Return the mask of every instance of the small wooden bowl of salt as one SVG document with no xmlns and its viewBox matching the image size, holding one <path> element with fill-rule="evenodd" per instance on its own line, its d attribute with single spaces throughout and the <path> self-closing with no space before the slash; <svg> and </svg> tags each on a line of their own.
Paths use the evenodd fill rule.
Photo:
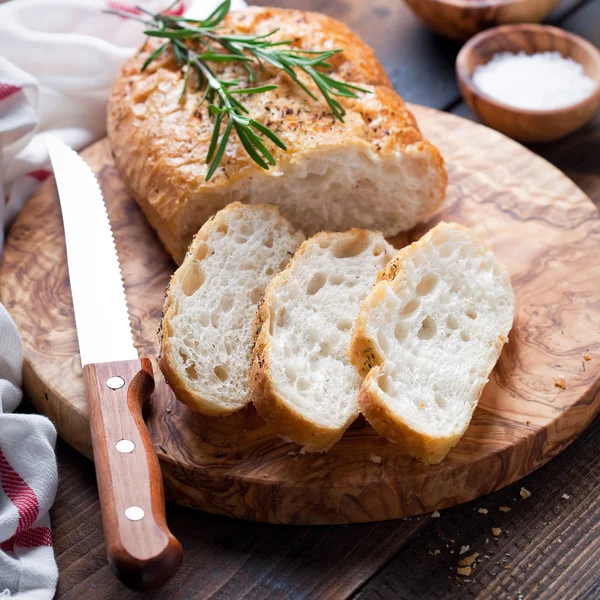
<svg viewBox="0 0 600 600">
<path fill-rule="evenodd" d="M 526 142 L 556 141 L 581 127 L 593 117 L 600 105 L 600 51 L 584 39 L 555 27 L 530 24 L 500 26 L 480 33 L 464 45 L 456 59 L 456 66 L 458 85 L 465 101 L 482 122 L 515 139 Z"/>
</svg>

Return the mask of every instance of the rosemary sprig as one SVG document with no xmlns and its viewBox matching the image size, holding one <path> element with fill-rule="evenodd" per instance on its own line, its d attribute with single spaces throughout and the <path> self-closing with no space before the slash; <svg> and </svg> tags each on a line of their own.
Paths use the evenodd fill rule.
<svg viewBox="0 0 600 600">
<path fill-rule="evenodd" d="M 142 72 L 169 48 L 183 74 L 183 83 L 180 100 L 187 94 L 190 72 L 195 71 L 198 80 L 197 93 L 204 89 L 199 106 L 207 100 L 209 113 L 214 119 L 213 131 L 206 159 L 208 166 L 206 181 L 210 180 L 220 164 L 233 129 L 250 158 L 262 168 L 267 169 L 277 163 L 265 144 L 267 139 L 283 150 L 288 150 L 282 140 L 265 125 L 249 117 L 247 107 L 235 96 L 262 93 L 275 89 L 275 85 L 240 87 L 240 80 L 223 80 L 216 76 L 209 63 L 235 62 L 242 64 L 247 72 L 250 84 L 257 80 L 256 69 L 264 69 L 264 63 L 283 71 L 313 99 L 318 98 L 300 79 L 298 72 L 302 72 L 311 78 L 336 118 L 343 122 L 345 109 L 336 97 L 357 98 L 357 92 L 371 93 L 360 87 L 334 79 L 323 71 L 332 69 L 329 59 L 343 50 L 309 51 L 291 47 L 292 41 L 273 41 L 272 37 L 278 30 L 260 35 L 225 34 L 220 26 L 230 9 L 230 0 L 225 0 L 204 20 L 194 20 L 164 12 L 155 14 L 139 6 L 140 15 L 114 10 L 104 11 L 140 21 L 147 25 L 146 35 L 162 39 L 166 41 L 152 52 L 142 66 Z M 176 5 L 176 0 L 167 10 Z"/>
</svg>

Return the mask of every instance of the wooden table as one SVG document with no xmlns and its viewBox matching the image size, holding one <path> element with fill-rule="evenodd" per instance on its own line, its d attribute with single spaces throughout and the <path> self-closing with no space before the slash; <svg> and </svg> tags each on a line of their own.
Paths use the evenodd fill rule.
<svg viewBox="0 0 600 600">
<path fill-rule="evenodd" d="M 473 598 L 539 599 L 600 598 L 600 418 L 589 429 L 560 456 L 524 480 L 490 496 L 443 511 L 439 518 L 424 516 L 404 520 L 351 526 L 291 527 L 242 522 L 170 505 L 167 514 L 173 531 L 183 544 L 187 555 L 181 571 L 167 587 L 146 597 L 159 599 L 310 598 L 410 599 Z M 473 118 L 459 96 L 454 77 L 454 60 L 460 45 L 438 38 L 423 27 L 400 0 L 257 0 L 256 4 L 270 4 L 321 11 L 346 22 L 372 45 L 404 99 Z M 125 589 L 112 575 L 106 563 L 93 465 L 59 440 L 58 455 L 60 479 L 57 499 L 51 514 L 56 556 L 60 572 L 57 597 L 90 600 L 139 598 L 139 594 Z M 600 114 L 591 125 L 559 143 L 531 148 L 568 174 L 593 200 L 600 206 Z M 563 0 L 548 21 L 600 44 L 600 0 Z M 458 559 L 478 551 L 480 561 L 469 578 L 456 576 Z M 492 526 L 503 529 L 497 540 L 492 533 Z M 520 495 L 522 486 L 532 494 L 524 500 Z M 510 508 L 510 512 L 500 512 L 500 506 Z M 462 546 L 469 548 L 459 557 Z"/>
</svg>

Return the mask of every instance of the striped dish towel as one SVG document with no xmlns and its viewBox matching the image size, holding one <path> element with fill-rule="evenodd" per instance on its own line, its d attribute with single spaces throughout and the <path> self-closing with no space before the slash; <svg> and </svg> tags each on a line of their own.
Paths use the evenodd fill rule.
<svg viewBox="0 0 600 600">
<path fill-rule="evenodd" d="M 102 9 L 111 8 L 138 14 L 137 3 L 153 10 L 162 10 L 172 0 L 12 0 L 4 3 L 0 0 L 0 258 L 5 230 L 29 197 L 50 174 L 43 136 L 49 132 L 77 150 L 105 135 L 105 106 L 109 91 L 122 63 L 144 40 L 141 23 L 102 14 Z M 57 471 L 54 450 L 56 435 L 53 425 L 43 416 L 13 413 L 20 401 L 22 351 L 18 333 L 6 310 L 0 305 L 0 597 L 17 597 L 21 600 L 50 600 L 55 594 L 58 576 L 52 545 L 49 514 L 57 488 Z M 191 0 L 176 4 L 171 10 L 200 18 L 209 14 L 219 4 L 219 0 Z M 233 7 L 245 6 L 243 0 L 234 0 Z"/>
</svg>

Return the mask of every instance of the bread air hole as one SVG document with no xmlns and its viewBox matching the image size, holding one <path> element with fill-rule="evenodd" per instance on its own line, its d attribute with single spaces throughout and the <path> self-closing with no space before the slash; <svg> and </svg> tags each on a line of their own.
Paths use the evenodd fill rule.
<svg viewBox="0 0 600 600">
<path fill-rule="evenodd" d="M 335 241 L 331 251 L 334 257 L 339 259 L 355 257 L 365 251 L 368 246 L 370 241 L 368 235 L 363 235 L 358 238 L 354 237 L 347 239 L 340 239 Z"/>
<path fill-rule="evenodd" d="M 310 387 L 310 382 L 308 378 L 303 376 L 299 377 L 296 381 L 296 389 L 301 392 L 308 390 Z"/>
<path fill-rule="evenodd" d="M 390 347 L 389 342 L 386 336 L 382 330 L 379 330 L 377 336 L 377 340 L 382 352 L 386 353 L 389 351 Z"/>
<path fill-rule="evenodd" d="M 221 298 L 220 303 L 221 307 L 224 312 L 228 312 L 232 309 L 233 303 L 233 299 L 231 295 L 229 294 L 224 294 Z"/>
<path fill-rule="evenodd" d="M 263 241 L 263 245 L 267 248 L 272 248 L 273 246 L 273 234 L 274 233 L 270 232 L 266 239 Z"/>
<path fill-rule="evenodd" d="M 227 224 L 223 223 L 217 227 L 216 231 L 223 234 L 224 235 L 228 233 L 228 228 Z"/>
<path fill-rule="evenodd" d="M 319 247 L 323 249 L 329 248 L 331 241 L 329 237 L 325 235 L 321 235 L 319 238 Z"/>
<path fill-rule="evenodd" d="M 241 233 L 246 236 L 250 234 L 250 228 L 248 224 L 244 223 L 243 223 L 240 228 Z"/>
<path fill-rule="evenodd" d="M 213 371 L 214 373 L 221 382 L 225 382 L 227 380 L 228 376 L 228 372 L 226 368 L 222 365 L 218 365 L 214 367 Z"/>
<path fill-rule="evenodd" d="M 198 380 L 199 376 L 197 371 L 194 365 L 190 365 L 186 367 L 185 371 L 188 377 L 193 380 Z"/>
<path fill-rule="evenodd" d="M 182 292 L 188 297 L 192 295 L 201 287 L 205 280 L 205 274 L 199 263 L 193 262 L 188 268 L 183 277 L 181 287 Z"/>
<path fill-rule="evenodd" d="M 350 320 L 344 319 L 340 319 L 336 324 L 337 329 L 341 331 L 349 331 L 352 327 L 352 323 Z"/>
<path fill-rule="evenodd" d="M 458 323 L 456 319 L 453 315 L 448 315 L 446 319 L 446 325 L 448 329 L 454 330 L 458 329 Z"/>
<path fill-rule="evenodd" d="M 200 313 L 198 320 L 201 326 L 206 327 L 210 324 L 210 313 L 206 311 Z"/>
<path fill-rule="evenodd" d="M 373 255 L 377 257 L 378 256 L 379 256 L 384 253 L 384 248 L 383 244 L 379 244 L 379 243 L 375 245 L 373 249 Z"/>
<path fill-rule="evenodd" d="M 465 331 L 461 331 L 460 336 L 462 340 L 466 342 L 470 341 L 470 335 L 469 333 Z"/>
<path fill-rule="evenodd" d="M 234 238 L 234 241 L 239 244 L 241 245 L 247 243 L 248 239 L 245 237 L 240 235 L 236 235 Z"/>
<path fill-rule="evenodd" d="M 407 315 L 411 314 L 417 310 L 420 305 L 420 300 L 418 299 L 412 299 L 405 305 L 401 311 L 402 316 L 403 315 Z"/>
<path fill-rule="evenodd" d="M 438 253 L 441 258 L 445 258 L 449 257 L 452 252 L 452 246 L 449 244 L 445 244 L 439 249 L 439 253 Z"/>
<path fill-rule="evenodd" d="M 386 394 L 391 396 L 395 396 L 396 389 L 392 379 L 387 375 L 381 375 L 378 379 L 378 385 L 381 390 Z"/>
<path fill-rule="evenodd" d="M 212 326 L 216 329 L 219 327 L 220 318 L 219 313 L 216 309 L 211 312 L 211 314 L 210 318 Z"/>
<path fill-rule="evenodd" d="M 262 295 L 264 292 L 264 287 L 262 286 L 258 286 L 254 288 L 249 292 L 249 298 L 252 304 L 258 304 Z"/>
<path fill-rule="evenodd" d="M 324 273 L 318 272 L 312 277 L 307 286 L 306 294 L 310 295 L 314 295 L 325 285 L 327 278 Z"/>
<path fill-rule="evenodd" d="M 402 323 L 397 323 L 394 330 L 394 334 L 397 340 L 401 342 L 405 340 L 407 336 L 408 331 L 406 326 Z"/>
<path fill-rule="evenodd" d="M 276 323 L 278 327 L 283 327 L 285 323 L 285 318 L 286 312 L 285 307 L 284 307 L 279 310 L 277 317 Z"/>
<path fill-rule="evenodd" d="M 207 256 L 208 252 L 208 247 L 206 244 L 202 243 L 197 248 L 195 254 L 195 258 L 199 261 L 203 260 Z"/>
<path fill-rule="evenodd" d="M 471 307 L 465 311 L 465 315 L 471 319 L 475 320 L 477 318 L 477 314 L 475 309 Z"/>
<path fill-rule="evenodd" d="M 428 340 L 433 338 L 436 332 L 436 325 L 434 320 L 428 315 L 422 322 L 421 327 L 418 333 L 418 338 L 424 340 Z"/>
<path fill-rule="evenodd" d="M 334 273 L 329 276 L 329 282 L 334 285 L 338 285 L 342 284 L 345 280 L 345 278 L 343 274 L 339 273 Z"/>
<path fill-rule="evenodd" d="M 438 282 L 439 278 L 436 273 L 429 273 L 424 275 L 419 283 L 416 288 L 416 292 L 418 296 L 424 296 L 430 294 L 435 288 Z"/>
<path fill-rule="evenodd" d="M 270 266 L 266 268 L 265 273 L 267 276 L 271 276 L 274 274 L 274 270 L 273 267 Z"/>
<path fill-rule="evenodd" d="M 437 406 L 441 409 L 445 409 L 447 406 L 447 401 L 441 394 L 437 393 L 434 395 L 434 399 Z"/>
</svg>

